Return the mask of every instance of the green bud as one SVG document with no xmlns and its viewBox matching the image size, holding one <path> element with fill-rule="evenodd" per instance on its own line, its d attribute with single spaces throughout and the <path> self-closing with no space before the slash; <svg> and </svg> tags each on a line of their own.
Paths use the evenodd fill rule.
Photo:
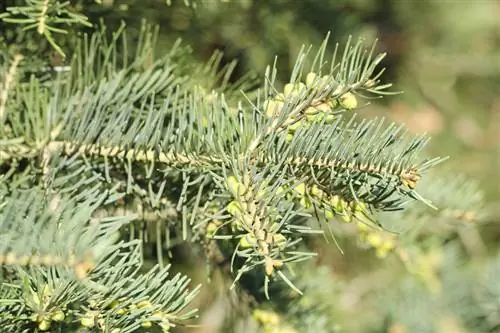
<svg viewBox="0 0 500 333">
<path fill-rule="evenodd" d="M 51 325 L 51 324 L 50 320 L 46 319 L 43 319 L 43 320 L 39 322 L 38 327 L 41 331 L 46 331 L 50 329 Z"/>
<path fill-rule="evenodd" d="M 292 121 L 290 125 L 288 126 L 288 130 L 292 132 L 294 132 L 303 124 L 302 121 Z"/>
<path fill-rule="evenodd" d="M 57 309 L 51 314 L 51 318 L 53 321 L 60 322 L 64 320 L 65 319 L 65 315 L 63 311 L 59 309 Z"/>
<path fill-rule="evenodd" d="M 323 198 L 323 197 L 325 194 L 325 192 L 318 187 L 318 186 L 314 184 L 311 186 L 310 193 L 311 195 L 319 199 Z"/>
<path fill-rule="evenodd" d="M 312 205 L 311 201 L 305 196 L 304 196 L 300 199 L 299 203 L 303 208 L 307 209 L 311 207 Z"/>
<path fill-rule="evenodd" d="M 383 248 L 376 248 L 376 255 L 377 257 L 382 259 L 386 257 L 388 256 L 386 255 L 388 255 L 390 251 L 387 250 Z"/>
<path fill-rule="evenodd" d="M 95 326 L 95 319 L 93 315 L 90 315 L 88 314 L 82 317 L 81 316 L 80 322 L 82 326 L 87 328 L 91 328 Z"/>
<path fill-rule="evenodd" d="M 122 315 L 126 313 L 128 311 L 124 308 L 120 308 L 122 309 L 117 309 L 116 312 L 117 315 Z"/>
<path fill-rule="evenodd" d="M 299 93 L 304 89 L 307 87 L 302 83 L 300 83 L 294 84 L 289 83 L 285 85 L 284 90 L 284 96 L 287 97 L 291 96 L 294 93 Z"/>
<path fill-rule="evenodd" d="M 351 205 L 354 211 L 357 212 L 365 212 L 367 211 L 366 204 L 363 202 L 356 201 L 352 201 Z"/>
<path fill-rule="evenodd" d="M 287 241 L 285 236 L 284 236 L 280 233 L 272 235 L 272 239 L 273 243 L 277 245 L 280 250 L 283 250 L 286 246 Z"/>
<path fill-rule="evenodd" d="M 136 304 L 137 308 L 140 309 L 145 308 L 152 307 L 152 303 L 151 302 L 147 300 L 144 300 Z"/>
<path fill-rule="evenodd" d="M 166 322 L 162 322 L 160 325 L 160 329 L 161 328 L 163 333 L 169 333 L 170 331 L 170 325 L 167 319 Z"/>
<path fill-rule="evenodd" d="M 311 72 L 306 75 L 306 79 L 305 82 L 307 87 L 311 87 L 315 81 L 317 76 L 316 73 L 312 72 Z"/>
<path fill-rule="evenodd" d="M 313 114 L 315 115 L 310 114 L 308 115 L 306 115 L 306 120 L 309 122 L 319 122 L 320 120 L 320 114 Z"/>
<path fill-rule="evenodd" d="M 279 186 L 276 191 L 276 195 L 280 195 L 286 191 L 286 190 L 285 186 Z"/>
<path fill-rule="evenodd" d="M 242 196 L 245 194 L 246 190 L 245 186 L 241 183 L 239 182 L 235 176 L 229 176 L 226 181 L 228 186 L 229 191 L 234 195 L 232 196 L 238 197 Z"/>
<path fill-rule="evenodd" d="M 316 107 L 310 106 L 303 112 L 307 115 L 305 116 L 314 116 L 318 114 L 319 112 L 320 114 L 320 109 L 319 111 Z"/>
<path fill-rule="evenodd" d="M 301 196 L 305 195 L 306 191 L 306 185 L 303 183 L 299 183 L 301 184 L 296 185 L 294 189 L 294 191 L 300 195 Z"/>
<path fill-rule="evenodd" d="M 383 241 L 381 235 L 377 232 L 373 232 L 368 235 L 367 236 L 366 241 L 372 246 L 376 248 L 379 248 L 382 244 Z"/>
<path fill-rule="evenodd" d="M 339 102 L 342 107 L 347 110 L 352 110 L 356 108 L 358 104 L 357 101 L 356 97 L 353 93 L 349 92 L 346 93 L 339 97 Z"/>
<path fill-rule="evenodd" d="M 240 237 L 239 246 L 243 248 L 249 248 L 254 246 L 257 242 L 257 240 L 254 235 L 250 234 L 248 234 L 241 238 Z"/>
<path fill-rule="evenodd" d="M 275 313 L 270 311 L 258 309 L 257 309 L 253 311 L 252 315 L 254 319 L 262 324 L 267 326 L 268 325 L 274 326 L 278 324 L 279 324 L 280 320 L 279 316 Z"/>
<path fill-rule="evenodd" d="M 348 211 L 345 211 L 344 213 L 340 215 L 343 221 L 347 223 L 349 223 L 353 221 L 352 217 Z"/>
<path fill-rule="evenodd" d="M 326 210 L 325 211 L 325 215 L 326 219 L 330 220 L 334 219 L 335 215 L 334 212 L 328 209 Z"/>
<path fill-rule="evenodd" d="M 327 124 L 331 124 L 335 121 L 336 117 L 335 115 L 326 115 L 325 118 L 325 123 Z"/>
<path fill-rule="evenodd" d="M 236 201 L 231 201 L 226 208 L 226 209 L 232 216 L 237 217 L 241 216 L 242 212 L 241 205 Z"/>
<path fill-rule="evenodd" d="M 291 94 L 295 87 L 295 85 L 290 83 L 289 83 L 285 85 L 284 88 L 283 92 L 285 97 L 287 97 Z"/>
<path fill-rule="evenodd" d="M 209 236 L 213 236 L 217 229 L 220 225 L 221 224 L 220 221 L 215 220 L 213 221 L 212 221 L 207 224 L 206 233 Z"/>
</svg>

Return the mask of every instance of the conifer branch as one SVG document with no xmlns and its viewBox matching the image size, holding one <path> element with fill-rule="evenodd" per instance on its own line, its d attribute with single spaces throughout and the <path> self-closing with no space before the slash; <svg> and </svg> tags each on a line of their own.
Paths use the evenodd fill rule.
<svg viewBox="0 0 500 333">
<path fill-rule="evenodd" d="M 43 35 L 45 32 L 46 27 L 45 20 L 46 22 L 46 17 L 49 5 L 49 0 L 44 0 L 41 5 L 41 11 L 39 15 L 39 18 L 37 30 L 40 35 Z"/>
</svg>

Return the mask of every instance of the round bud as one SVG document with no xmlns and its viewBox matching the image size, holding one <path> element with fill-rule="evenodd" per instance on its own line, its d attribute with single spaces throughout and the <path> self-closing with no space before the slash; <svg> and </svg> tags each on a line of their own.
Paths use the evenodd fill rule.
<svg viewBox="0 0 500 333">
<path fill-rule="evenodd" d="M 291 94 L 295 87 L 294 88 L 294 84 L 290 83 L 289 83 L 285 85 L 284 88 L 283 92 L 285 97 L 287 97 Z"/>
<path fill-rule="evenodd" d="M 337 116 L 331 115 L 326 115 L 325 119 L 325 123 L 327 124 L 331 124 L 335 121 L 336 117 Z"/>
<path fill-rule="evenodd" d="M 152 327 L 152 322 L 150 321 L 145 321 L 141 323 L 141 326 L 145 328 L 149 328 Z"/>
<path fill-rule="evenodd" d="M 252 234 L 248 234 L 241 238 L 240 237 L 239 246 L 243 248 L 248 248 L 252 247 L 257 243 L 257 239 Z"/>
<path fill-rule="evenodd" d="M 241 216 L 242 212 L 242 210 L 240 204 L 236 201 L 231 201 L 226 208 L 227 212 L 231 214 L 233 216 L 237 217 Z"/>
<path fill-rule="evenodd" d="M 283 266 L 283 261 L 278 259 L 274 259 L 273 262 L 273 266 L 277 268 L 279 268 Z"/>
<path fill-rule="evenodd" d="M 147 300 L 142 300 L 144 301 L 141 301 L 136 305 L 138 309 L 152 307 L 152 303 L 151 302 Z"/>
<path fill-rule="evenodd" d="M 81 317 L 80 322 L 82 326 L 87 328 L 91 328 L 95 326 L 95 319 L 93 315 L 90 315 L 88 314 L 83 317 Z"/>
<path fill-rule="evenodd" d="M 46 331 L 50 329 L 51 325 L 51 324 L 50 320 L 46 319 L 43 319 L 43 320 L 39 322 L 38 327 L 41 331 Z"/>
<path fill-rule="evenodd" d="M 65 319 L 65 315 L 63 311 L 59 309 L 57 309 L 51 314 L 51 318 L 53 321 L 60 322 L 64 320 Z"/>
<path fill-rule="evenodd" d="M 346 93 L 339 97 L 339 102 L 342 107 L 347 110 L 352 110 L 356 108 L 358 104 L 357 101 L 356 97 L 353 93 L 349 92 Z"/>
<path fill-rule="evenodd" d="M 383 258 L 387 257 L 387 256 L 389 253 L 389 251 L 383 248 L 377 248 L 376 251 L 376 255 L 377 257 L 382 259 Z"/>
<path fill-rule="evenodd" d="M 388 238 L 382 243 L 381 248 L 385 250 L 390 251 L 394 249 L 395 247 L 395 243 L 393 239 L 392 238 Z"/>
<path fill-rule="evenodd" d="M 117 309 L 116 312 L 117 315 L 121 315 L 125 314 L 127 310 L 123 308 L 119 309 Z"/>
<path fill-rule="evenodd" d="M 380 247 L 382 243 L 382 239 L 379 233 L 375 232 L 368 234 L 366 239 L 369 244 L 376 248 L 378 248 Z"/>
<path fill-rule="evenodd" d="M 290 125 L 288 126 L 288 130 L 293 133 L 294 132 L 303 124 L 302 121 L 298 121 L 292 120 Z"/>
<path fill-rule="evenodd" d="M 353 221 L 352 217 L 350 213 L 351 212 L 345 211 L 344 214 L 342 214 L 340 215 L 343 221 L 347 223 L 349 223 Z"/>
<path fill-rule="evenodd" d="M 285 97 L 289 97 L 293 94 L 300 93 L 306 86 L 302 83 L 301 82 L 296 84 L 289 83 L 285 85 L 283 93 Z"/>
<path fill-rule="evenodd" d="M 339 210 L 343 207 L 339 204 L 341 203 L 340 198 L 338 195 L 335 195 L 330 198 L 330 203 L 333 207 L 335 210 Z"/>
<path fill-rule="evenodd" d="M 322 115 L 318 114 L 313 114 L 315 115 L 306 115 L 306 120 L 311 123 L 315 122 L 319 122 L 320 120 L 320 116 Z"/>
<path fill-rule="evenodd" d="M 306 75 L 306 78 L 305 82 L 307 87 L 311 87 L 314 83 L 316 79 L 317 75 L 315 74 L 317 73 L 311 72 Z"/>
<path fill-rule="evenodd" d="M 333 219 L 334 219 L 335 215 L 333 211 L 329 210 L 325 210 L 325 215 L 326 219 L 330 220 Z"/>
<path fill-rule="evenodd" d="M 305 195 L 306 189 L 306 185 L 303 183 L 299 183 L 301 184 L 296 185 L 294 189 L 295 192 L 301 196 Z"/>
<path fill-rule="evenodd" d="M 255 320 L 265 325 L 271 325 L 273 326 L 279 324 L 280 319 L 278 315 L 276 313 L 269 311 L 258 309 L 257 309 L 253 311 L 252 315 Z"/>
<path fill-rule="evenodd" d="M 309 200 L 310 199 L 304 196 L 300 199 L 299 203 L 303 208 L 307 209 L 311 207 L 312 205 L 311 201 Z"/>
<path fill-rule="evenodd" d="M 167 320 L 167 323 L 161 323 L 160 326 L 162 330 L 163 333 L 169 333 L 170 331 L 170 325 Z"/>
<path fill-rule="evenodd" d="M 245 194 L 246 190 L 245 186 L 241 183 L 239 182 L 235 176 L 229 176 L 226 181 L 229 191 L 236 197 L 242 196 Z"/>
<path fill-rule="evenodd" d="M 286 189 L 285 186 L 279 186 L 276 191 L 276 195 L 282 195 L 280 194 L 285 193 Z"/>
<path fill-rule="evenodd" d="M 303 112 L 307 115 L 305 116 L 313 116 L 317 115 L 320 112 L 316 107 L 310 106 Z"/>
<path fill-rule="evenodd" d="M 310 192 L 311 196 L 313 196 L 319 199 L 323 198 L 323 197 L 325 194 L 326 193 L 317 186 L 318 185 L 313 184 L 311 187 Z"/>
<path fill-rule="evenodd" d="M 209 222 L 207 226 L 206 231 L 207 236 L 211 236 L 214 235 L 217 229 L 220 225 L 221 224 L 220 221 L 214 220 L 210 222 Z"/>
<path fill-rule="evenodd" d="M 276 234 L 275 233 L 272 237 L 272 242 L 277 245 L 280 250 L 282 250 L 286 247 L 287 241 L 285 236 L 284 236 L 280 233 Z"/>
</svg>

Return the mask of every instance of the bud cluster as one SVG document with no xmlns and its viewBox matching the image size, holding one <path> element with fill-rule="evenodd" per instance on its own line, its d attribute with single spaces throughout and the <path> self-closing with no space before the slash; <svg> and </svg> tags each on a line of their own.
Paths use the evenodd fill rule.
<svg viewBox="0 0 500 333">
<path fill-rule="evenodd" d="M 298 128 L 302 127 L 306 128 L 315 122 L 325 121 L 325 123 L 332 123 L 335 119 L 335 114 L 342 110 L 352 111 L 359 105 L 356 96 L 351 92 L 346 92 L 339 96 L 339 95 L 345 88 L 340 84 L 332 93 L 325 98 L 312 101 L 310 105 L 303 110 L 296 116 L 288 119 L 284 125 L 287 129 L 287 141 L 291 141 Z M 278 94 L 264 103 L 265 114 L 269 117 L 275 117 L 280 114 L 285 104 L 286 100 L 294 98 L 301 95 L 307 91 L 327 87 L 329 83 L 333 80 L 331 76 L 327 75 L 319 77 L 316 73 L 312 72 L 307 74 L 305 83 L 300 82 L 295 84 L 289 83 L 285 85 L 283 92 Z"/>
<path fill-rule="evenodd" d="M 309 186 L 304 183 L 300 183 L 293 188 L 295 198 L 303 208 L 308 209 L 314 206 L 324 212 L 326 218 L 330 220 L 335 218 L 339 218 L 344 222 L 349 223 L 355 220 L 361 221 L 368 224 L 373 223 L 366 203 L 354 200 L 349 201 L 336 194 L 331 194 L 324 191 L 315 184 Z"/>
<path fill-rule="evenodd" d="M 154 322 L 164 333 L 170 332 L 170 328 L 172 325 L 169 320 L 169 315 L 161 311 L 154 311 L 154 306 L 150 301 L 145 300 L 125 306 L 121 305 L 127 300 L 124 298 L 113 301 L 107 308 L 106 310 L 111 311 L 117 317 L 136 311 L 146 311 L 146 315 L 142 317 L 141 327 L 148 328 L 152 327 Z M 96 301 L 90 299 L 88 308 L 90 309 L 80 318 L 80 325 L 86 328 L 92 328 L 97 327 L 104 331 L 106 330 L 105 323 L 105 317 L 104 313 L 98 310 L 98 305 Z M 120 333 L 121 329 L 115 328 L 108 331 L 114 333 Z"/>
<path fill-rule="evenodd" d="M 231 227 L 234 232 L 240 232 L 238 246 L 241 250 L 253 248 L 264 260 L 264 268 L 267 275 L 272 275 L 275 269 L 279 268 L 283 265 L 283 261 L 273 257 L 272 253 L 278 253 L 286 248 L 288 241 L 286 237 L 280 232 L 280 225 L 276 223 L 277 213 L 274 209 L 258 207 L 258 200 L 266 194 L 266 189 L 261 189 L 255 192 L 246 176 L 240 183 L 235 176 L 229 176 L 226 181 L 229 190 L 233 195 L 235 199 L 227 205 L 226 210 L 233 218 L 231 222 Z M 217 222 L 210 226 L 211 229 L 217 228 Z"/>
<path fill-rule="evenodd" d="M 53 293 L 53 289 L 49 285 L 45 285 L 42 291 L 41 295 L 30 288 L 30 294 L 25 301 L 34 313 L 29 317 L 32 321 L 37 323 L 38 329 L 41 331 L 47 331 L 51 328 L 52 322 L 60 322 L 64 321 L 65 317 L 64 309 L 59 308 L 50 306 L 51 300 Z"/>
<path fill-rule="evenodd" d="M 308 209 L 314 205 L 317 209 L 324 212 L 326 218 L 329 220 L 337 218 L 346 223 L 356 222 L 359 240 L 364 244 L 368 245 L 376 250 L 376 253 L 379 258 L 384 258 L 392 251 L 396 248 L 397 240 L 397 236 L 374 226 L 373 217 L 372 217 L 365 202 L 353 200 L 349 201 L 336 194 L 330 194 L 324 191 L 314 184 L 310 186 L 301 183 L 293 188 L 294 198 L 303 208 Z"/>
<path fill-rule="evenodd" d="M 360 242 L 371 247 L 375 249 L 377 257 L 381 258 L 385 258 L 390 253 L 396 249 L 397 245 L 397 236 L 394 234 L 388 232 L 368 225 L 362 222 L 357 221 L 356 225 L 358 232 L 358 238 Z"/>
</svg>

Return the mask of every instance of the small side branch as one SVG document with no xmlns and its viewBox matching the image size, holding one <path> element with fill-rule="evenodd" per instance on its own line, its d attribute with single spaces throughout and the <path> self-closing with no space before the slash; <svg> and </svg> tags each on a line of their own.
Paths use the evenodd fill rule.
<svg viewBox="0 0 500 333">
<path fill-rule="evenodd" d="M 0 122 L 3 122 L 5 115 L 5 109 L 9 92 L 11 90 L 16 72 L 19 64 L 23 57 L 21 54 L 14 55 L 14 59 L 3 81 L 0 92 Z"/>
<path fill-rule="evenodd" d="M 40 35 L 42 35 L 45 33 L 46 23 L 46 17 L 49 5 L 49 0 L 45 0 L 42 5 L 40 16 L 39 15 L 39 20 L 37 30 Z"/>
</svg>

